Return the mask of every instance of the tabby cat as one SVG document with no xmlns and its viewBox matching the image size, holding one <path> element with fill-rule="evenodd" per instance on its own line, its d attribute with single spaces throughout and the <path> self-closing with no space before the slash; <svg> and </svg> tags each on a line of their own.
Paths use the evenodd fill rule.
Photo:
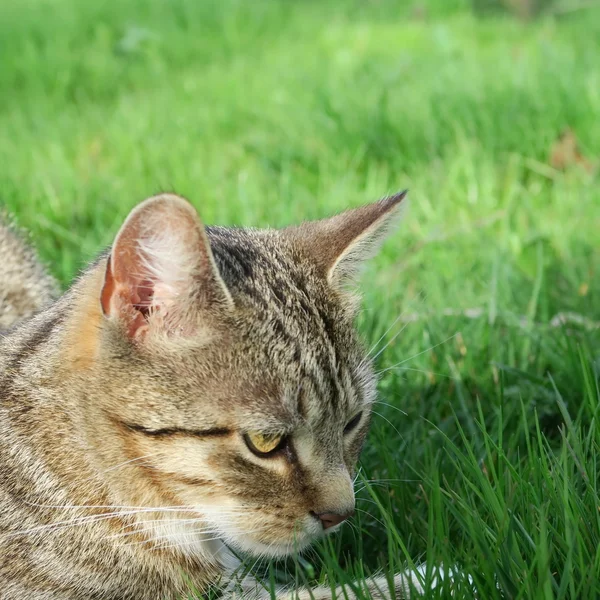
<svg viewBox="0 0 600 600">
<path fill-rule="evenodd" d="M 302 549 L 324 533 L 335 531 L 354 510 L 353 477 L 376 392 L 375 374 L 352 325 L 358 302 L 347 287 L 359 265 L 373 253 L 398 216 L 404 193 L 326 219 L 280 230 L 204 227 L 194 208 L 181 197 L 165 194 L 148 199 L 129 213 L 109 252 L 97 259 L 62 297 L 50 303 L 55 286 L 10 229 L 0 229 L 0 281 L 3 292 L 0 315 L 22 322 L 0 336 L 0 597 L 4 600 L 158 600 L 183 598 L 191 585 L 202 593 L 218 587 L 222 598 L 272 598 L 271 594 L 250 577 L 235 577 L 239 554 L 281 557 Z M 361 583 L 376 598 L 404 597 L 419 584 L 414 574 L 396 575 L 392 591 L 383 576 Z M 324 587 L 275 593 L 277 598 L 355 598 L 354 592 Z"/>
</svg>

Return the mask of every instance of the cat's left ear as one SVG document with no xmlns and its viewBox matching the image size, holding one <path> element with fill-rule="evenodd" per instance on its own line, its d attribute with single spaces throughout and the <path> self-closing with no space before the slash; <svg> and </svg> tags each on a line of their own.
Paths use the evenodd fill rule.
<svg viewBox="0 0 600 600">
<path fill-rule="evenodd" d="M 377 202 L 353 209 L 329 218 L 304 224 L 284 230 L 312 261 L 329 283 L 336 287 L 342 286 L 353 279 L 365 261 L 375 255 L 388 234 L 398 222 L 406 202 L 403 202 L 407 194 L 406 190 Z"/>
</svg>

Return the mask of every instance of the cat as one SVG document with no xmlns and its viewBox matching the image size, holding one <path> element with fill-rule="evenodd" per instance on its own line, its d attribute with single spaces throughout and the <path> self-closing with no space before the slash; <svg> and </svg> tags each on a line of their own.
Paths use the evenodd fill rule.
<svg viewBox="0 0 600 600">
<path fill-rule="evenodd" d="M 5 600 L 150 600 L 183 598 L 191 584 L 202 593 L 220 587 L 221 598 L 268 599 L 273 595 L 249 576 L 236 576 L 239 552 L 278 558 L 303 549 L 321 535 L 337 530 L 354 511 L 353 478 L 376 394 L 376 377 L 353 324 L 358 303 L 351 284 L 362 263 L 373 255 L 400 215 L 405 192 L 329 218 L 279 230 L 205 227 L 189 201 L 168 193 L 150 198 L 133 209 L 121 227 L 110 250 L 99 257 L 60 298 L 50 304 L 55 286 L 11 229 L 0 229 L 0 248 L 14 247 L 13 257 L 24 262 L 19 283 L 15 268 L 0 267 L 0 285 L 31 299 L 21 308 L 1 308 L 20 322 L 0 338 L 0 599 Z M 405 597 L 421 588 L 415 573 L 397 574 L 391 591 L 384 576 L 361 582 L 375 598 Z M 356 598 L 354 591 L 321 587 L 276 592 L 276 598 Z"/>
</svg>

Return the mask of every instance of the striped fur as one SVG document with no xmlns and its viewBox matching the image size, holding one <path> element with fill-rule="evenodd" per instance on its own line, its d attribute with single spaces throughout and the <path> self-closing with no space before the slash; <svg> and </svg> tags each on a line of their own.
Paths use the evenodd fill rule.
<svg viewBox="0 0 600 600">
<path fill-rule="evenodd" d="M 9 226 L 7 221 L 0 221 L 0 333 L 19 321 L 29 317 L 41 308 L 51 302 L 57 295 L 57 285 L 53 278 L 49 276 L 38 260 L 34 252 L 23 242 L 21 237 L 14 227 Z"/>
<path fill-rule="evenodd" d="M 330 219 L 288 230 L 258 230 L 203 227 L 192 207 L 179 197 L 164 195 L 142 203 L 125 222 L 109 255 L 100 256 L 58 301 L 21 324 L 0 340 L 0 592 L 1 600 L 57 599 L 148 600 L 181 598 L 191 580 L 198 591 L 222 585 L 228 598 L 260 598 L 262 592 L 247 579 L 236 592 L 233 550 L 279 557 L 306 546 L 323 532 L 315 513 L 349 513 L 354 507 L 352 475 L 369 423 L 370 406 L 375 397 L 375 376 L 353 326 L 355 304 L 346 288 L 349 274 L 378 241 L 398 211 L 401 195 Z M 256 457 L 243 442 L 246 431 L 280 433 L 290 440 L 276 456 Z M 358 427 L 345 434 L 345 425 L 361 411 Z M 331 598 L 331 591 L 315 589 L 315 598 Z M 408 583 L 400 576 L 396 592 L 404 592 Z M 41 273 L 24 252 L 31 273 Z M 373 580 L 369 585 L 386 589 L 386 582 Z"/>
</svg>

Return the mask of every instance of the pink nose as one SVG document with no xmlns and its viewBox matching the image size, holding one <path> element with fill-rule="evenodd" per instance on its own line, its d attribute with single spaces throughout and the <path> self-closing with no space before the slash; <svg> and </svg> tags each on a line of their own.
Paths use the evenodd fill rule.
<svg viewBox="0 0 600 600">
<path fill-rule="evenodd" d="M 346 520 L 347 518 L 352 517 L 353 511 L 346 514 L 328 513 L 321 513 L 316 515 L 320 520 L 324 530 L 326 530 L 339 524 Z"/>
</svg>

